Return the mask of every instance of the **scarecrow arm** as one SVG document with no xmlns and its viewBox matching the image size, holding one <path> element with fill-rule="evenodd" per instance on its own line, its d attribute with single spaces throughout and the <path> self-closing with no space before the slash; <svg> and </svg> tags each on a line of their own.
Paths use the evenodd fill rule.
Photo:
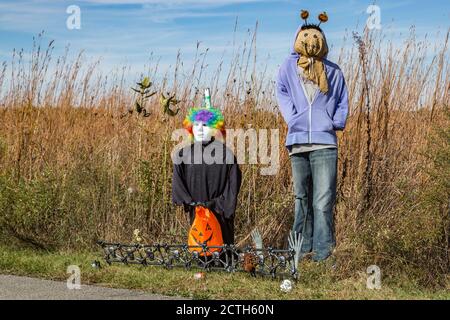
<svg viewBox="0 0 450 320">
<path fill-rule="evenodd" d="M 193 202 L 192 198 L 186 187 L 185 183 L 183 165 L 181 164 L 174 164 L 173 170 L 172 189 L 172 200 L 174 204 L 179 205 L 184 205 L 185 212 L 189 209 L 188 205 Z"/>
<path fill-rule="evenodd" d="M 237 199 L 242 180 L 240 168 L 235 158 L 234 163 L 229 165 L 230 167 L 226 184 L 222 195 L 211 200 L 206 203 L 207 207 L 213 211 L 218 214 L 224 215 L 225 218 L 229 218 L 233 216 L 235 212 L 237 203 Z"/>
<path fill-rule="evenodd" d="M 339 92 L 339 97 L 337 105 L 336 111 L 333 117 L 333 125 L 335 130 L 344 130 L 346 124 L 348 113 L 349 104 L 348 101 L 348 93 L 344 78 L 341 72 L 341 84 Z"/>
<path fill-rule="evenodd" d="M 281 70 L 280 71 L 278 75 L 276 90 L 277 98 L 279 106 L 279 108 L 283 117 L 287 124 L 291 120 L 292 116 L 296 113 L 296 109 L 289 94 L 288 93 L 287 88 L 285 84 L 283 74 Z"/>
</svg>

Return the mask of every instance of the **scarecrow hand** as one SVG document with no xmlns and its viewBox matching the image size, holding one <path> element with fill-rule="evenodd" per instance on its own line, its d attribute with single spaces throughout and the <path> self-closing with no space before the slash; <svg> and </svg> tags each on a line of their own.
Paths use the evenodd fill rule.
<svg viewBox="0 0 450 320">
<path fill-rule="evenodd" d="M 214 205 L 213 201 L 207 201 L 203 202 L 199 202 L 196 204 L 205 208 L 212 209 L 213 207 L 213 203 Z"/>
<path fill-rule="evenodd" d="M 195 207 L 200 206 L 207 207 L 205 202 L 198 201 L 196 202 L 194 201 L 190 203 L 189 206 L 191 206 Z"/>
<path fill-rule="evenodd" d="M 213 210 L 215 206 L 215 201 L 213 200 L 208 200 L 210 201 L 206 201 L 204 204 L 205 207 L 211 210 Z"/>
</svg>

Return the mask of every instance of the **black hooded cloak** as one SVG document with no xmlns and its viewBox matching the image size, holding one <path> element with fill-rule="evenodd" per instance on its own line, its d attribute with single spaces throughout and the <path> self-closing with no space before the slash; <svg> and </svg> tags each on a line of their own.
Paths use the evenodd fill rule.
<svg viewBox="0 0 450 320">
<path fill-rule="evenodd" d="M 190 213 L 190 220 L 192 224 L 195 217 L 195 208 L 192 204 L 198 202 L 204 203 L 216 216 L 220 224 L 224 243 L 229 244 L 234 244 L 234 218 L 239 190 L 241 185 L 241 172 L 234 155 L 222 142 L 213 139 L 208 142 L 195 142 L 179 150 L 173 160 L 172 200 L 175 205 L 184 205 L 185 211 Z"/>
</svg>

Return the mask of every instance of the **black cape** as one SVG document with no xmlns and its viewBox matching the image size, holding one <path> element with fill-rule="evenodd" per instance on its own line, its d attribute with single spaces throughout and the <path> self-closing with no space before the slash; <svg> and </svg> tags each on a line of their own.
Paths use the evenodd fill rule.
<svg viewBox="0 0 450 320">
<path fill-rule="evenodd" d="M 222 142 L 215 140 L 206 143 L 198 142 L 193 143 L 181 149 L 175 153 L 173 170 L 172 191 L 172 199 L 174 204 L 179 205 L 184 205 L 185 211 L 190 213 L 191 224 L 195 218 L 194 207 L 189 205 L 194 202 L 202 202 L 206 203 L 208 208 L 215 214 L 221 226 L 223 239 L 225 244 L 234 244 L 234 218 L 239 190 L 241 185 L 241 172 L 234 155 Z"/>
</svg>

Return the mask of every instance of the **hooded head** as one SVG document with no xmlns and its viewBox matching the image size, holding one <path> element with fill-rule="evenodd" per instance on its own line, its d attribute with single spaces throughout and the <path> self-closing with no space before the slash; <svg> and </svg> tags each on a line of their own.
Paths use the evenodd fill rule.
<svg viewBox="0 0 450 320">
<path fill-rule="evenodd" d="M 320 26 L 321 22 L 325 23 L 329 19 L 325 11 L 318 16 L 319 24 L 311 24 L 306 21 L 309 16 L 309 12 L 305 10 L 301 10 L 301 18 L 306 22 L 298 28 L 295 36 L 293 48 L 293 54 L 299 55 L 307 57 L 322 58 L 326 58 L 328 51 L 328 47 L 325 35 Z"/>
<path fill-rule="evenodd" d="M 303 25 L 297 35 L 294 44 L 294 50 L 299 54 L 307 57 L 322 58 L 326 57 L 328 52 L 328 48 L 325 36 L 322 31 L 319 27 L 313 26 Z"/>
</svg>

